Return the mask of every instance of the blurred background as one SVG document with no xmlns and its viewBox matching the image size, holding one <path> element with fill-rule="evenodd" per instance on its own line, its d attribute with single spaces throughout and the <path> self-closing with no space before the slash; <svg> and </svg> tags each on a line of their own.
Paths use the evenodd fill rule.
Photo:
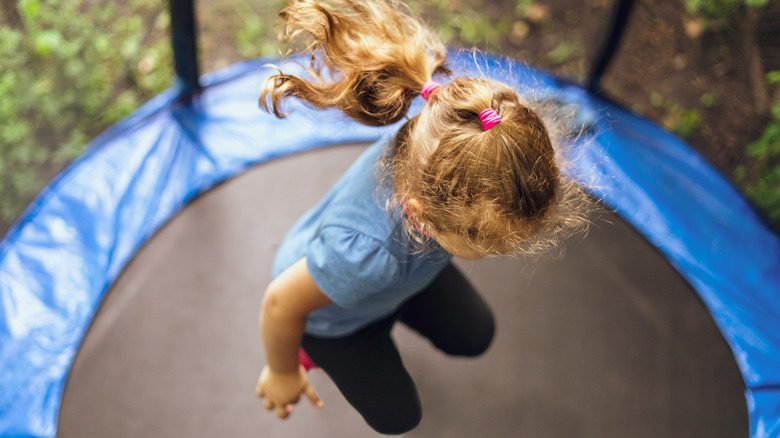
<svg viewBox="0 0 780 438">
<path fill-rule="evenodd" d="M 172 84 L 174 74 L 170 45 L 168 4 L 163 0 L 0 0 L 0 236 L 4 235 L 44 186 L 81 152 L 91 139 Z M 776 230 L 780 230 L 780 0 L 638 0 L 619 50 L 602 82 L 605 95 L 682 137 L 739 187 L 755 203 Z M 449 43 L 492 51 L 521 60 L 565 78 L 583 81 L 610 14 L 613 0 L 425 0 L 406 3 Z M 202 74 L 244 59 L 285 53 L 279 41 L 281 22 L 277 15 L 285 0 L 196 0 Z"/>
</svg>

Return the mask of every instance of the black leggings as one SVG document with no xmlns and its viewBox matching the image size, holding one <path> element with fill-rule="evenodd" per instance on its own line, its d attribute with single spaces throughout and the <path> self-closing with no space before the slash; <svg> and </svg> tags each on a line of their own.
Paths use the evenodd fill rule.
<svg viewBox="0 0 780 438">
<path fill-rule="evenodd" d="M 487 350 L 493 338 L 495 325 L 492 313 L 484 301 L 460 272 L 450 263 L 427 288 L 409 300 L 393 315 L 373 323 L 352 334 L 339 338 L 321 338 L 304 335 L 302 346 L 313 362 L 327 373 L 348 401 L 375 431 L 385 434 L 400 434 L 411 430 L 418 425 L 422 415 L 420 399 L 413 381 L 404 366 L 390 334 L 393 325 L 398 320 L 430 340 L 437 348 L 450 355 L 463 356 L 478 356 Z"/>
</svg>

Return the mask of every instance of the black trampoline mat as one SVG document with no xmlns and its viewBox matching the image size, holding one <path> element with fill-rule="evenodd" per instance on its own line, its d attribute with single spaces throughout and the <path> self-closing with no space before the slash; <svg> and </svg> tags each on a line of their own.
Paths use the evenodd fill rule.
<svg viewBox="0 0 780 438">
<path fill-rule="evenodd" d="M 393 331 L 403 358 L 420 391 L 425 411 L 421 425 L 407 437 L 520 437 L 571 438 L 748 437 L 748 423 L 743 383 L 732 354 L 696 293 L 652 246 L 614 214 L 597 214 L 588 237 L 567 243 L 565 258 L 530 261 L 508 257 L 457 263 L 494 308 L 498 322 L 497 338 L 488 353 L 477 359 L 455 359 L 444 356 L 402 326 Z M 253 393 L 256 380 L 264 361 L 258 326 L 258 313 L 275 251 L 291 224 L 320 198 L 365 146 L 347 145 L 317 150 L 264 163 L 203 195 L 177 215 L 139 251 L 106 296 L 89 329 L 69 375 L 60 413 L 58 437 L 102 437 L 302 437 L 361 438 L 377 436 L 346 403 L 324 373 L 311 372 L 310 377 L 326 406 L 319 411 L 303 399 L 289 420 L 278 420 Z"/>
</svg>

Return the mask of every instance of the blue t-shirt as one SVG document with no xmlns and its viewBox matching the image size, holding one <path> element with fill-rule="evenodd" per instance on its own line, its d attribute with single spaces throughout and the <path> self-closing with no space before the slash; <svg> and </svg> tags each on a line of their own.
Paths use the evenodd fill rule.
<svg viewBox="0 0 780 438">
<path fill-rule="evenodd" d="M 387 136 L 368 148 L 350 167 L 320 202 L 300 218 L 285 237 L 276 255 L 272 271 L 274 278 L 303 257 L 307 257 L 307 267 L 316 284 L 335 303 L 311 312 L 307 318 L 306 333 L 322 337 L 335 337 L 347 335 L 370 323 L 390 314 L 409 298 L 426 287 L 448 263 L 452 256 L 433 241 L 425 252 L 410 250 L 410 243 L 402 225 L 400 211 L 386 212 L 385 202 L 390 193 L 390 186 L 380 173 L 379 162 L 394 136 Z"/>
</svg>

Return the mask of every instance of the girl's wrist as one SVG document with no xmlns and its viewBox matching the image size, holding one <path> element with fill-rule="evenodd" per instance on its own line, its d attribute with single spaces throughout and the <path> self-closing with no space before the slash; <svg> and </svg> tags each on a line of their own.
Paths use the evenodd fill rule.
<svg viewBox="0 0 780 438">
<path fill-rule="evenodd" d="M 280 378 L 292 376 L 297 376 L 299 372 L 300 366 L 297 360 L 294 362 L 282 364 L 271 364 L 269 361 L 268 367 L 268 371 L 276 377 L 280 377 Z"/>
<path fill-rule="evenodd" d="M 296 366 L 296 368 L 292 370 L 277 370 L 269 366 L 269 370 L 270 374 L 272 374 L 277 377 L 297 376 L 299 372 L 299 370 Z"/>
</svg>

